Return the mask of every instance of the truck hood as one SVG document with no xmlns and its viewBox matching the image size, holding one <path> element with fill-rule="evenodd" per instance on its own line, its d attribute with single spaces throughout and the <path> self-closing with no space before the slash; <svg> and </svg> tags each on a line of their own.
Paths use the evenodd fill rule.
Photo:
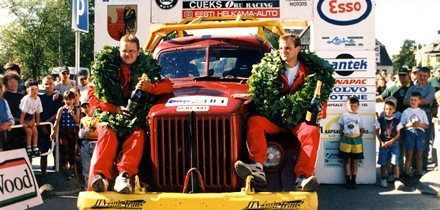
<svg viewBox="0 0 440 210">
<path fill-rule="evenodd" d="M 149 116 L 164 115 L 170 115 L 174 116 L 179 115 L 187 115 L 192 111 L 203 114 L 210 113 L 210 114 L 221 113 L 237 113 L 249 110 L 248 106 L 243 104 L 244 101 L 239 99 L 234 99 L 230 97 L 232 94 L 243 93 L 247 93 L 248 89 L 248 85 L 245 83 L 230 82 L 226 81 L 224 82 L 202 81 L 190 81 L 174 83 L 173 93 L 169 95 L 161 97 L 156 105 L 151 108 Z"/>
</svg>

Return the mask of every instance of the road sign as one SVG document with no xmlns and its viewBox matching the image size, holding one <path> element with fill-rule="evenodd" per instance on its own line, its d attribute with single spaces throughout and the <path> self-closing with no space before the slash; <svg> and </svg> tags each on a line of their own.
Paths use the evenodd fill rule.
<svg viewBox="0 0 440 210">
<path fill-rule="evenodd" d="M 77 30 L 88 33 L 88 27 L 89 23 L 88 18 L 88 0 L 73 0 L 72 3 L 72 11 L 71 24 L 72 29 Z"/>
</svg>

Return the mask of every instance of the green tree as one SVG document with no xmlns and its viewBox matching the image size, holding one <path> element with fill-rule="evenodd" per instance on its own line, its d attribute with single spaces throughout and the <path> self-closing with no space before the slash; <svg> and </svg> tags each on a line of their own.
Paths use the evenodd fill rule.
<svg viewBox="0 0 440 210">
<path fill-rule="evenodd" d="M 416 65 L 415 55 L 414 53 L 417 49 L 416 50 L 416 45 L 414 40 L 410 40 L 406 39 L 401 47 L 400 51 L 398 55 L 393 55 L 392 58 L 393 63 L 394 67 L 394 72 L 399 68 L 403 66 L 404 65 L 411 67 Z"/>
<path fill-rule="evenodd" d="M 1 47 L 3 50 L 2 54 L 10 61 L 16 62 L 20 64 L 22 69 L 22 74 L 26 79 L 29 78 L 36 80 L 42 76 L 49 74 L 49 68 L 56 66 L 74 66 L 75 62 L 75 34 L 70 25 L 71 13 L 71 0 L 66 0 L 0 0 L 0 7 L 8 9 L 14 20 L 1 31 Z M 90 12 L 89 15 L 89 33 L 81 33 L 81 56 L 80 65 L 88 67 L 93 59 L 93 34 L 94 7 L 89 7 Z M 88 5 L 95 5 L 93 0 Z"/>
</svg>

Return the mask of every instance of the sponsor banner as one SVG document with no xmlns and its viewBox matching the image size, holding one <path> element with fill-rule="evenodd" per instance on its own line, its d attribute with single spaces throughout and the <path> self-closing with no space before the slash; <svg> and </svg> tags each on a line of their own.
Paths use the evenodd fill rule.
<svg viewBox="0 0 440 210">
<path fill-rule="evenodd" d="M 278 9 L 228 9 L 218 10 L 215 9 L 211 10 L 182 10 L 182 19 L 185 18 L 190 18 L 202 16 L 204 17 L 225 16 L 253 16 L 256 18 L 279 18 L 280 16 L 280 10 Z"/>
<path fill-rule="evenodd" d="M 340 126 L 337 122 L 342 114 L 337 114 L 331 113 L 333 114 L 327 114 L 327 118 L 322 120 L 321 123 L 322 126 L 320 127 L 321 133 L 321 139 L 323 140 L 336 139 L 340 140 Z M 362 138 L 364 141 L 367 140 L 373 140 L 375 141 L 374 129 L 375 117 L 375 112 L 371 112 L 367 113 L 362 111 L 364 110 L 358 109 L 359 113 L 362 117 L 364 126 L 365 126 L 365 130 L 364 134 Z"/>
<path fill-rule="evenodd" d="M 149 1 L 135 0 L 104 0 L 95 2 L 95 31 L 100 31 L 100 33 L 95 33 L 95 42 L 94 53 L 96 54 L 103 49 L 103 45 L 107 44 L 111 46 L 119 46 L 120 37 L 128 33 L 133 33 L 139 39 L 141 48 L 145 45 L 150 33 L 150 13 L 151 9 Z"/>
<path fill-rule="evenodd" d="M 343 168 L 343 164 L 337 156 L 339 149 L 339 139 L 335 138 L 324 140 L 320 143 L 320 148 L 316 165 L 315 173 L 318 179 L 321 184 L 345 184 L 345 177 Z M 376 148 L 375 141 L 364 140 L 363 143 L 364 159 L 359 160 L 359 168 L 356 180 L 358 184 L 376 184 Z"/>
<path fill-rule="evenodd" d="M 209 106 L 177 106 L 176 109 L 176 111 L 181 112 L 189 112 L 193 111 L 197 112 L 204 111 L 209 111 Z"/>
<path fill-rule="evenodd" d="M 24 149 L 17 149 L 19 150 L 4 151 L 0 153 L 0 209 L 27 209 L 31 207 L 39 205 L 43 203 L 42 199 L 40 195 L 39 188 L 32 170 L 32 166 L 28 159 Z"/>
<path fill-rule="evenodd" d="M 227 106 L 229 97 L 204 96 L 184 96 L 182 97 L 176 97 L 168 99 L 167 103 L 165 105 L 166 107 L 177 106 L 200 106 L 198 107 L 207 106 Z"/>
<path fill-rule="evenodd" d="M 330 101 L 328 102 L 327 113 L 341 113 L 347 110 L 346 105 L 346 101 Z M 360 101 L 359 104 L 359 111 L 361 111 L 367 113 L 373 113 L 376 111 L 375 106 L 375 102 L 371 101 Z"/>
<path fill-rule="evenodd" d="M 376 67 L 375 56 L 375 50 L 370 50 L 368 51 L 349 51 L 345 52 L 335 51 L 317 51 L 316 54 L 322 58 L 326 60 L 332 65 L 335 70 L 334 77 L 338 79 L 354 79 L 371 78 L 375 78 Z M 369 80 L 367 81 L 369 85 L 375 85 L 374 80 Z"/>
<path fill-rule="evenodd" d="M 184 18 L 196 17 L 229 16 L 236 16 L 240 15 L 245 16 L 253 16 L 260 19 L 268 19 L 286 22 L 291 21 L 313 21 L 313 0 L 287 0 L 283 1 L 277 0 L 256 0 L 252 1 L 246 0 L 239 0 L 201 1 L 185 0 L 181 1 L 175 0 L 153 0 L 151 6 L 152 23 L 167 23 L 180 22 Z"/>
<path fill-rule="evenodd" d="M 329 97 L 329 103 L 338 102 L 345 102 L 351 97 L 356 97 L 361 102 L 371 102 L 371 105 L 374 106 L 376 96 L 375 93 L 332 93 Z"/>
<path fill-rule="evenodd" d="M 314 37 L 315 49 L 316 51 L 327 50 L 336 51 L 359 50 L 375 50 L 375 31 L 373 26 L 375 22 L 374 13 L 374 0 L 315 0 L 314 11 Z"/>
<path fill-rule="evenodd" d="M 201 16 L 236 16 L 240 15 L 245 16 L 253 16 L 257 18 L 280 18 L 280 4 L 279 0 L 267 0 L 245 1 L 204 1 L 182 0 L 182 18 L 189 18 Z"/>
</svg>

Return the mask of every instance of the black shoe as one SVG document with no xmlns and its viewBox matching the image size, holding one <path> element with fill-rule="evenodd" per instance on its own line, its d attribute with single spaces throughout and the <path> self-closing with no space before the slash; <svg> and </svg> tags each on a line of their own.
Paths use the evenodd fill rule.
<svg viewBox="0 0 440 210">
<path fill-rule="evenodd" d="M 27 151 L 27 154 L 28 158 L 32 158 L 35 157 L 32 151 Z"/>
<path fill-rule="evenodd" d="M 37 150 L 33 151 L 33 156 L 38 157 L 42 156 L 41 155 L 41 151 Z"/>
<path fill-rule="evenodd" d="M 355 181 L 352 181 L 351 184 L 351 188 L 353 189 L 357 189 L 357 185 Z"/>
<path fill-rule="evenodd" d="M 64 175 L 67 180 L 71 180 L 72 179 L 71 174 L 69 169 L 65 169 L 64 171 Z"/>
<path fill-rule="evenodd" d="M 345 186 L 346 189 L 352 189 L 352 187 L 350 183 L 346 183 Z"/>
</svg>

